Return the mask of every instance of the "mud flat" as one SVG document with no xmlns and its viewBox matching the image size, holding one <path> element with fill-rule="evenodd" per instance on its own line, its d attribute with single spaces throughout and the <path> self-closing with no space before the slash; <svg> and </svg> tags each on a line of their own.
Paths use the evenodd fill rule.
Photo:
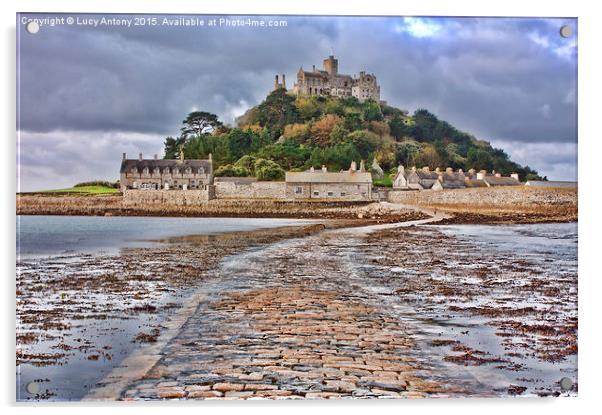
<svg viewBox="0 0 602 415">
<path fill-rule="evenodd" d="M 452 214 L 453 218 L 443 220 L 440 224 L 447 224 L 535 223 L 570 222 L 578 221 L 578 195 L 576 189 L 556 188 L 541 188 L 522 186 L 510 186 L 508 187 L 456 189 L 452 190 L 419 192 L 415 191 L 394 192 L 391 197 L 393 202 L 423 207 L 447 212 Z"/>
<path fill-rule="evenodd" d="M 17 195 L 17 215 L 52 215 L 85 216 L 161 216 L 184 217 L 235 217 L 258 218 L 295 218 L 344 219 L 370 219 L 389 222 L 407 221 L 407 211 L 402 212 L 380 208 L 377 203 L 363 202 L 301 202 L 270 200 L 213 200 L 206 204 L 193 206 L 181 206 L 160 204 L 144 206 L 130 206 L 123 204 L 121 196 L 51 196 L 38 194 L 34 195 Z"/>
</svg>

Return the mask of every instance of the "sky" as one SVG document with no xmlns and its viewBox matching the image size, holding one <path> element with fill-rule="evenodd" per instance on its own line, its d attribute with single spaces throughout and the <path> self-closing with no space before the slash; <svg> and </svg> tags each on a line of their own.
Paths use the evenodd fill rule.
<svg viewBox="0 0 602 415">
<path fill-rule="evenodd" d="M 109 15 L 23 14 L 17 16 L 17 123 L 18 191 L 29 191 L 66 187 L 87 180 L 117 180 L 123 151 L 130 157 L 163 155 L 163 138 L 177 135 L 187 113 L 194 110 L 213 112 L 232 126 L 236 117 L 263 100 L 273 87 L 275 74 L 285 74 L 290 89 L 300 68 L 322 67 L 322 60 L 332 53 L 339 59 L 339 73 L 355 74 L 364 71 L 375 74 L 381 87 L 381 98 L 391 105 L 409 111 L 425 108 L 456 127 L 505 150 L 513 160 L 530 166 L 552 180 L 577 180 L 577 19 L 504 18 L 251 16 L 252 23 L 263 22 L 263 27 L 239 25 L 249 17 L 231 16 Z M 40 30 L 32 35 L 25 30 L 25 23 L 33 18 L 39 23 Z M 196 26 L 174 26 L 182 17 L 195 18 Z M 560 37 L 560 26 L 569 25 L 574 33 L 569 38 Z"/>
</svg>

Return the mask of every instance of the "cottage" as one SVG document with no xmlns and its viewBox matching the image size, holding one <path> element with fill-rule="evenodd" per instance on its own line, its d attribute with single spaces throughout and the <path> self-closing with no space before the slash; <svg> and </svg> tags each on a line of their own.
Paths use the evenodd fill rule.
<svg viewBox="0 0 602 415">
<path fill-rule="evenodd" d="M 479 187 L 488 187 L 518 185 L 521 184 L 517 173 L 513 173 L 508 177 L 504 177 L 494 171 L 490 173 L 484 170 L 477 172 L 472 168 L 465 174 L 462 169 L 455 171 L 449 167 L 443 173 L 438 167 L 432 172 L 429 167 L 423 167 L 421 170 L 414 167 L 409 171 L 400 165 L 397 173 L 393 181 L 393 188 L 400 190 L 434 190 L 455 189 Z"/>
<path fill-rule="evenodd" d="M 286 199 L 325 199 L 348 200 L 358 201 L 359 200 L 371 200 L 372 196 L 372 176 L 370 172 L 366 172 L 363 160 L 358 170 L 355 160 L 348 170 L 337 172 L 329 172 L 324 165 L 321 170 L 316 170 L 312 167 L 310 170 L 302 172 L 286 172 L 285 180 L 286 186 Z"/>
<path fill-rule="evenodd" d="M 429 167 L 424 167 L 421 169 L 417 169 L 413 166 L 406 177 L 407 188 L 411 189 L 420 190 L 431 189 L 439 177 L 438 173 L 429 169 Z"/>
<path fill-rule="evenodd" d="M 433 190 L 454 189 L 466 188 L 465 180 L 466 182 L 466 177 L 461 168 L 455 173 L 452 168 L 447 168 L 445 172 L 440 172 L 437 167 L 436 173 L 438 173 L 438 177 L 437 181 L 433 184 L 432 188 Z"/>
<path fill-rule="evenodd" d="M 476 174 L 476 180 L 482 180 L 487 187 L 510 186 L 520 185 L 519 177 L 517 173 L 512 173 L 509 177 L 505 177 L 498 173 L 496 173 L 494 169 L 490 174 L 486 170 L 482 170 Z"/>
<path fill-rule="evenodd" d="M 208 185 L 213 184 L 213 162 L 211 156 L 206 160 L 185 160 L 182 152 L 178 160 L 170 160 L 158 159 L 156 154 L 153 159 L 144 159 L 141 152 L 138 159 L 127 159 L 126 153 L 123 153 L 120 174 L 121 192 L 128 189 L 149 190 L 165 190 L 176 189 L 187 190 L 202 189 Z"/>
</svg>

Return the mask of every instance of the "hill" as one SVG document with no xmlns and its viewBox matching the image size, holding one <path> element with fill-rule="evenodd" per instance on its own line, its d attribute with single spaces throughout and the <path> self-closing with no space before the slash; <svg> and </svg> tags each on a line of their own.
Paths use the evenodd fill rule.
<svg viewBox="0 0 602 415">
<path fill-rule="evenodd" d="M 541 179 L 535 170 L 513 162 L 503 150 L 492 147 L 489 142 L 478 139 L 468 133 L 460 131 L 445 121 L 440 120 L 426 109 L 420 109 L 411 114 L 406 111 L 373 101 L 360 102 L 355 98 L 317 97 L 293 96 L 280 88 L 268 95 L 264 101 L 249 110 L 237 120 L 237 128 L 225 127 L 215 115 L 207 113 L 191 113 L 184 122 L 182 133 L 178 138 L 168 137 L 165 141 L 165 158 L 176 158 L 182 145 L 186 158 L 206 158 L 210 152 L 217 167 L 215 175 L 240 176 L 255 175 L 261 180 L 280 180 L 286 170 L 305 170 L 312 166 L 318 168 L 324 165 L 334 171 L 348 168 L 352 160 L 366 160 L 368 166 L 375 157 L 385 172 L 392 172 L 398 164 L 408 166 L 495 170 L 505 175 L 518 172 L 522 180 Z"/>
</svg>

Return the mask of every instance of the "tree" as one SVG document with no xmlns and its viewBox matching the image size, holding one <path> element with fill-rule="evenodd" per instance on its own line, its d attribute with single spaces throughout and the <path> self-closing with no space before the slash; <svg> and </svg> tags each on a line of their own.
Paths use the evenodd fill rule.
<svg viewBox="0 0 602 415">
<path fill-rule="evenodd" d="M 379 104 L 372 100 L 367 100 L 363 106 L 363 116 L 365 121 L 379 121 L 383 120 L 383 115 L 380 108 Z"/>
<path fill-rule="evenodd" d="M 310 131 L 311 140 L 314 145 L 323 146 L 330 144 L 330 139 L 331 133 L 336 126 L 340 123 L 341 119 L 336 115 L 332 114 L 328 114 L 312 124 Z"/>
<path fill-rule="evenodd" d="M 410 134 L 411 130 L 406 124 L 402 118 L 397 114 L 389 123 L 390 133 L 395 139 L 400 140 L 404 137 Z"/>
<path fill-rule="evenodd" d="M 184 126 L 181 129 L 181 136 L 186 139 L 189 136 L 201 136 L 205 134 L 209 134 L 219 127 L 223 125 L 218 119 L 217 115 L 207 112 L 196 111 L 189 113 L 183 122 Z"/>
<path fill-rule="evenodd" d="M 174 137 L 166 137 L 164 143 L 164 159 L 174 159 L 179 158 L 180 150 L 181 146 L 185 143 L 185 137 L 172 138 Z"/>
<path fill-rule="evenodd" d="M 270 160 L 260 159 L 255 160 L 255 165 L 254 169 L 256 178 L 261 181 L 274 181 L 283 180 L 285 176 L 285 171 L 276 163 Z"/>
<path fill-rule="evenodd" d="M 296 122 L 299 116 L 295 105 L 295 98 L 287 94 L 283 88 L 279 88 L 268 95 L 265 100 L 257 108 L 257 121 L 262 127 L 266 127 L 278 136 L 280 135 L 285 125 Z"/>
<path fill-rule="evenodd" d="M 477 149 L 472 148 L 468 152 L 466 164 L 468 169 L 472 168 L 476 170 L 488 170 L 488 171 L 493 169 L 493 164 L 491 155 L 486 151 L 481 149 Z"/>
</svg>

